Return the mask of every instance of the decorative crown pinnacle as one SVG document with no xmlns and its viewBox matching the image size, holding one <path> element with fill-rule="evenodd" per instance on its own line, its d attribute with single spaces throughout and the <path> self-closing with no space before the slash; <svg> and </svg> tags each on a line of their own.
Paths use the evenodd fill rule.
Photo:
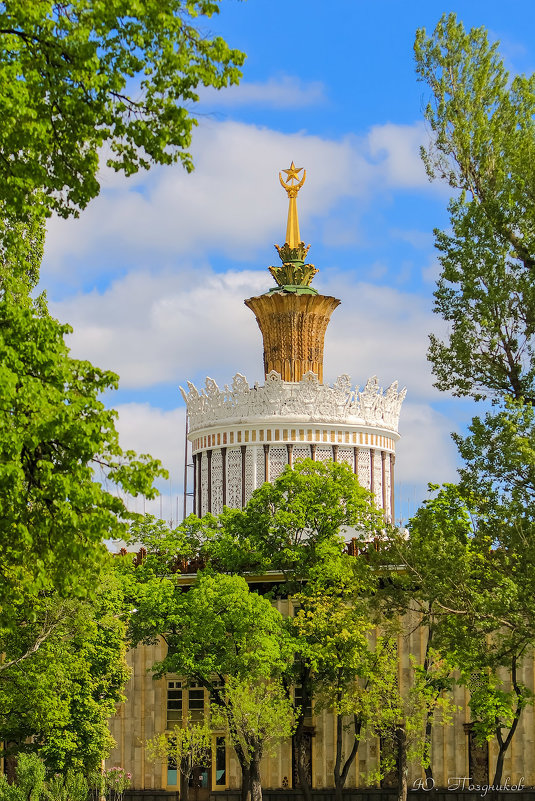
<svg viewBox="0 0 535 801">
<path fill-rule="evenodd" d="M 269 268 L 279 287 L 294 291 L 298 288 L 309 287 L 313 277 L 319 271 L 312 265 L 304 264 L 310 245 L 306 246 L 300 237 L 296 198 L 306 179 L 306 171 L 303 167 L 297 168 L 292 160 L 290 167 L 279 172 L 279 180 L 282 187 L 286 190 L 289 200 L 286 241 L 282 247 L 275 245 L 283 265 Z M 288 176 L 285 182 L 282 176 L 282 171 Z M 309 288 L 309 292 L 315 293 L 317 291 Z M 302 171 L 302 178 L 298 177 Z"/>
</svg>

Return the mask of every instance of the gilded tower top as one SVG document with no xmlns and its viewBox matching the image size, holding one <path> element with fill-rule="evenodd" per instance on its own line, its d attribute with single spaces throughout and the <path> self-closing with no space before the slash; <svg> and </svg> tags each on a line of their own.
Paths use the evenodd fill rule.
<svg viewBox="0 0 535 801">
<path fill-rule="evenodd" d="M 282 170 L 287 176 L 287 182 L 283 180 L 281 172 L 279 172 L 279 179 L 282 187 L 286 190 L 289 200 L 289 204 L 286 235 L 286 242 L 290 248 L 297 248 L 301 242 L 296 201 L 298 193 L 304 184 L 306 179 L 306 170 L 303 168 L 296 168 L 293 161 L 289 169 Z M 300 180 L 298 176 L 301 171 L 304 174 Z"/>
<path fill-rule="evenodd" d="M 254 312 L 263 337 L 264 355 L 264 368 L 266 377 L 274 371 L 285 382 L 298 382 L 308 373 L 314 374 L 319 382 L 323 382 L 323 354 L 325 333 L 332 312 L 341 301 L 333 297 L 320 295 L 310 284 L 318 270 L 312 265 L 304 262 L 309 248 L 300 238 L 296 199 L 299 191 L 305 183 L 306 171 L 292 162 L 291 166 L 279 173 L 279 179 L 289 198 L 288 218 L 285 245 L 276 247 L 283 265 L 268 268 L 278 285 L 262 295 L 245 300 L 245 304 Z"/>
<path fill-rule="evenodd" d="M 300 236 L 297 206 L 297 196 L 306 179 L 306 170 L 301 167 L 296 167 L 293 160 L 290 167 L 279 172 L 279 180 L 282 186 L 286 191 L 289 201 L 286 235 L 286 241 L 282 247 L 275 245 L 283 266 L 269 267 L 270 272 L 275 279 L 278 285 L 275 291 L 282 289 L 290 292 L 315 294 L 316 290 L 310 287 L 311 280 L 318 271 L 313 265 L 303 263 L 311 245 L 305 246 Z M 286 175 L 286 181 L 282 176 L 283 171 Z M 299 178 L 301 171 L 303 175 Z"/>
</svg>

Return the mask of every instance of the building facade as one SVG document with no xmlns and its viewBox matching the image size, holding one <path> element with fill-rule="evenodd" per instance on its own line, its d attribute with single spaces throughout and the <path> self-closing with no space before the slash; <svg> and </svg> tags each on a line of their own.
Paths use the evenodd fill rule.
<svg viewBox="0 0 535 801">
<path fill-rule="evenodd" d="M 256 488 L 277 478 L 286 467 L 305 457 L 320 461 L 332 460 L 348 464 L 363 486 L 371 491 L 387 522 L 395 520 L 394 471 L 400 409 L 406 393 L 394 383 L 384 391 L 374 376 L 360 389 L 352 385 L 348 375 L 342 375 L 331 385 L 323 384 L 323 357 L 324 339 L 330 319 L 340 300 L 319 294 L 310 284 L 318 269 L 305 262 L 308 249 L 300 239 L 296 200 L 307 174 L 292 164 L 280 181 L 289 198 L 286 243 L 277 248 L 282 265 L 269 268 L 276 285 L 265 293 L 244 301 L 255 315 L 263 337 L 265 384 L 251 386 L 243 375 L 236 373 L 230 386 L 220 387 L 209 377 L 201 391 L 190 383 L 182 393 L 187 406 L 188 432 L 193 462 L 193 510 L 197 515 L 218 514 L 226 507 L 244 507 Z M 133 672 L 126 690 L 127 699 L 110 725 L 117 744 L 107 763 L 130 771 L 135 789 L 176 792 L 180 781 L 175 767 L 148 759 L 145 742 L 184 719 L 203 715 L 210 705 L 205 689 L 186 685 L 178 675 L 154 681 L 149 668 L 164 656 L 162 645 L 137 648 L 128 655 Z M 496 746 L 478 746 L 471 731 L 465 690 L 457 687 L 452 725 L 433 727 L 433 768 L 437 786 L 447 786 L 450 778 L 474 776 L 486 782 L 496 760 Z M 309 756 L 311 784 L 314 789 L 332 788 L 336 738 L 335 717 L 326 710 L 316 715 L 313 706 L 309 711 Z M 241 771 L 223 732 L 213 734 L 211 765 L 200 766 L 193 783 L 194 801 L 205 801 L 212 792 L 239 790 Z M 535 731 L 532 706 L 527 708 L 507 755 L 504 776 L 523 777 L 526 784 L 535 784 Z M 275 790 L 292 790 L 297 784 L 291 741 L 262 762 L 263 787 Z M 423 630 L 407 621 L 407 635 L 398 640 L 400 688 L 408 687 L 411 671 L 410 654 L 422 662 L 426 648 Z M 345 787 L 365 787 L 380 764 L 380 743 L 373 739 L 362 742 Z M 535 690 L 532 663 L 523 667 L 523 681 Z M 276 601 L 282 614 L 291 614 L 291 598 Z M 413 765 L 410 781 L 421 779 L 421 768 Z M 343 752 L 351 750 L 351 735 L 346 731 Z M 527 764 L 532 764 L 531 775 L 526 775 Z M 267 576 L 251 580 L 266 583 Z"/>
</svg>

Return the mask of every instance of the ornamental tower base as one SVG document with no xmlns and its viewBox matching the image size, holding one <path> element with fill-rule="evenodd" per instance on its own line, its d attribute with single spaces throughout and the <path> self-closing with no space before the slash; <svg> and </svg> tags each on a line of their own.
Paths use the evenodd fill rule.
<svg viewBox="0 0 535 801">
<path fill-rule="evenodd" d="M 377 507 L 383 510 L 387 520 L 394 521 L 394 479 L 395 445 L 399 437 L 397 429 L 400 410 L 406 391 L 399 392 L 396 381 L 383 393 L 375 377 L 370 378 L 363 389 L 352 388 L 349 376 L 343 375 L 331 386 L 323 384 L 323 354 L 325 333 L 332 313 L 341 301 L 333 297 L 320 295 L 310 284 L 318 269 L 304 262 L 309 249 L 300 240 L 296 203 L 297 193 L 305 181 L 306 173 L 292 163 L 285 182 L 278 176 L 289 197 L 289 206 L 286 243 L 276 247 L 283 266 L 268 268 L 278 285 L 262 295 L 244 301 L 255 314 L 263 339 L 265 384 L 251 387 L 244 376 L 236 374 L 231 387 L 220 389 L 210 377 L 201 391 L 188 381 L 188 391 L 181 390 L 187 406 L 189 439 L 192 446 L 194 473 L 193 510 L 198 516 L 221 513 L 224 506 L 239 508 L 247 503 L 255 489 L 267 481 L 274 481 L 288 465 L 292 466 L 298 459 L 331 460 L 348 464 L 363 487 L 373 492 Z"/>
<path fill-rule="evenodd" d="M 194 465 L 194 511 L 198 516 L 221 513 L 224 505 L 238 509 L 247 503 L 255 489 L 267 481 L 275 481 L 287 464 L 292 465 L 299 459 L 308 458 L 318 461 L 332 460 L 349 464 L 362 486 L 374 493 L 377 507 L 383 509 L 388 520 L 394 519 L 394 478 L 395 444 L 399 438 L 397 422 L 405 391 L 398 392 L 396 382 L 383 393 L 375 377 L 369 380 L 363 390 L 352 389 L 348 375 L 341 376 L 332 386 L 321 384 L 315 374 L 308 372 L 300 382 L 284 382 L 278 373 L 270 372 L 264 385 L 250 387 L 244 376 L 236 374 L 232 386 L 221 390 L 212 379 L 207 379 L 205 388 L 200 392 L 190 382 L 188 393 L 182 392 L 187 404 Z"/>
</svg>

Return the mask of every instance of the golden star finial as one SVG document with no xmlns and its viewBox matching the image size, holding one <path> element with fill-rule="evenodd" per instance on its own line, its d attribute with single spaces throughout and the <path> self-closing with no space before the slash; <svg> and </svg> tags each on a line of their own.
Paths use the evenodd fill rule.
<svg viewBox="0 0 535 801">
<path fill-rule="evenodd" d="M 306 170 L 303 168 L 296 168 L 294 162 L 292 161 L 290 168 L 282 170 L 287 176 L 286 183 L 282 178 L 282 173 L 279 171 L 279 179 L 282 187 L 286 190 L 289 200 L 288 219 L 286 237 L 286 243 L 292 248 L 296 248 L 301 244 L 297 211 L 296 198 L 306 179 Z M 304 172 L 302 178 L 298 177 L 300 172 Z"/>
<path fill-rule="evenodd" d="M 304 168 L 296 168 L 293 160 L 289 169 L 281 170 L 287 174 L 287 181 L 293 181 L 291 180 L 299 181 L 298 175 Z"/>
</svg>

